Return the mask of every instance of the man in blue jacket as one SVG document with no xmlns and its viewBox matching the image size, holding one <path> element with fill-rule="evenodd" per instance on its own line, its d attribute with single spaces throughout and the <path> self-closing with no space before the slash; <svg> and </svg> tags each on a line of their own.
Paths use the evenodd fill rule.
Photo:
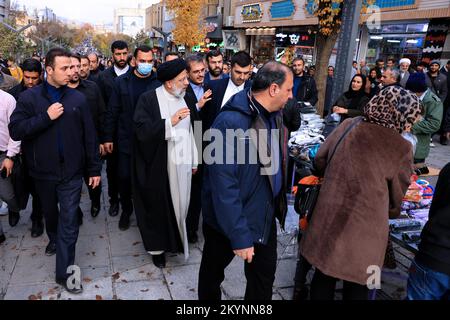
<svg viewBox="0 0 450 320">
<path fill-rule="evenodd" d="M 245 90 L 233 96 L 220 111 L 209 132 L 216 138 L 205 150 L 205 170 L 202 203 L 205 242 L 199 276 L 198 294 L 200 300 L 219 300 L 221 296 L 220 286 L 224 278 L 224 270 L 236 255 L 244 260 L 247 283 L 245 300 L 270 300 L 272 296 L 272 287 L 275 277 L 277 254 L 276 216 L 283 228 L 287 210 L 284 178 L 286 158 L 287 135 L 283 123 L 281 110 L 292 96 L 293 80 L 292 71 L 285 65 L 275 62 L 269 62 L 256 74 L 251 91 Z M 207 149 L 216 150 L 209 159 Z M 225 139 L 222 145 L 218 139 Z M 212 148 L 217 143 L 218 147 Z"/>
<path fill-rule="evenodd" d="M 70 293 L 82 293 L 81 283 L 68 283 L 69 266 L 74 266 L 75 250 L 79 229 L 77 212 L 80 201 L 83 177 L 85 173 L 89 178 L 90 187 L 95 188 L 100 184 L 101 164 L 99 153 L 99 146 L 94 125 L 87 100 L 83 94 L 73 89 L 67 87 L 71 74 L 71 64 L 70 53 L 61 48 L 56 48 L 49 51 L 46 57 L 46 66 L 47 78 L 44 83 L 22 93 L 11 117 L 9 127 L 11 138 L 18 141 L 22 140 L 22 151 L 25 157 L 31 176 L 35 179 L 36 189 L 41 200 L 46 222 L 46 227 L 50 242 L 46 249 L 46 255 L 52 255 L 56 253 L 56 282 L 65 287 Z"/>
</svg>

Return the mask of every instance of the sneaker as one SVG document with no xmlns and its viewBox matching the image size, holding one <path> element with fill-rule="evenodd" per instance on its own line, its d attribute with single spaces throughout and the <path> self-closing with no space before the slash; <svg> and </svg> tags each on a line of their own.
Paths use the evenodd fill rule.
<svg viewBox="0 0 450 320">
<path fill-rule="evenodd" d="M 435 146 L 435 144 L 431 142 L 430 145 L 430 147 L 434 148 Z"/>
<path fill-rule="evenodd" d="M 0 216 L 4 216 L 8 215 L 8 207 L 6 203 L 4 202 L 2 202 L 2 205 L 0 207 Z"/>
</svg>

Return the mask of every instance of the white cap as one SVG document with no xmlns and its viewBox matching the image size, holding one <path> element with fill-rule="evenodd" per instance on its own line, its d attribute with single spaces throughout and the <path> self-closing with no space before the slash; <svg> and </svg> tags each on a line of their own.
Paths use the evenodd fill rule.
<svg viewBox="0 0 450 320">
<path fill-rule="evenodd" d="M 411 65 L 411 60 L 407 58 L 402 58 L 399 62 L 399 64 L 406 63 L 409 65 Z"/>
</svg>

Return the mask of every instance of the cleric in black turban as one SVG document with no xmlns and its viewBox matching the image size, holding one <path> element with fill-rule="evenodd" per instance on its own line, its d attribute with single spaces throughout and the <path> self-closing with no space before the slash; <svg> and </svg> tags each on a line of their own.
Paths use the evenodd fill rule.
<svg viewBox="0 0 450 320">
<path fill-rule="evenodd" d="M 186 70 L 187 66 L 186 62 L 182 59 L 179 58 L 168 62 L 166 62 L 158 66 L 157 71 L 157 78 L 160 82 L 165 83 L 163 82 L 169 81 L 173 79 L 177 76 L 183 71 Z"/>
</svg>

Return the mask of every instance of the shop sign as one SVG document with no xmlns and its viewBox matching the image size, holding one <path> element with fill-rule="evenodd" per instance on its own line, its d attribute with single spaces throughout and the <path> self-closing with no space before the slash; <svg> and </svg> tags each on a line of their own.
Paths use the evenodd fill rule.
<svg viewBox="0 0 450 320">
<path fill-rule="evenodd" d="M 296 10 L 296 8 L 295 4 L 293 0 L 283 0 L 285 1 L 281 1 L 273 2 L 269 10 L 271 18 L 271 20 L 275 20 L 288 19 L 292 18 Z"/>
<path fill-rule="evenodd" d="M 244 5 L 241 12 L 242 18 L 244 23 L 259 22 L 261 21 L 263 14 L 262 5 L 258 3 L 254 4 Z"/>
<path fill-rule="evenodd" d="M 217 29 L 218 25 L 217 23 L 208 22 L 207 24 L 206 22 L 205 29 L 207 33 L 211 33 L 215 31 Z"/>
<path fill-rule="evenodd" d="M 246 43 L 245 42 L 245 38 L 239 30 L 224 30 L 222 31 L 223 37 L 223 46 L 225 49 L 232 50 L 244 50 L 245 48 Z"/>
<path fill-rule="evenodd" d="M 315 36 L 313 35 L 308 34 L 304 33 L 286 32 L 280 32 L 275 35 L 276 37 L 276 46 L 278 47 L 297 46 L 304 46 L 313 47 L 314 45 Z"/>
</svg>

